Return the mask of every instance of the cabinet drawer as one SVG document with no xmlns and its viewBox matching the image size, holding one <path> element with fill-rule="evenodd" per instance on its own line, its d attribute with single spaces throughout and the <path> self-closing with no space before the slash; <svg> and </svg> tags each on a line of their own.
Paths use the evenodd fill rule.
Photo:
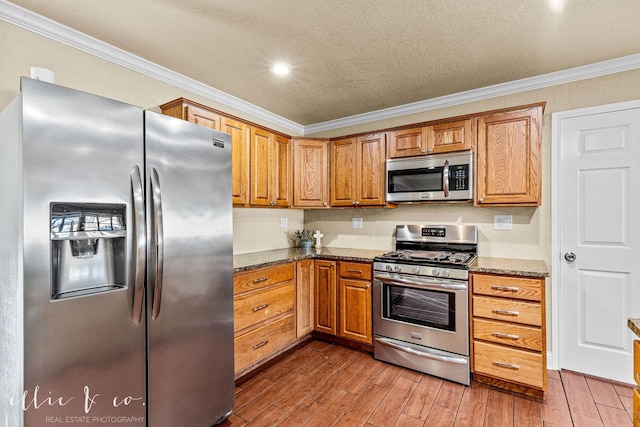
<svg viewBox="0 0 640 427">
<path fill-rule="evenodd" d="M 236 332 L 252 325 L 277 316 L 288 311 L 293 310 L 294 306 L 295 292 L 294 283 L 289 283 L 257 292 L 234 298 L 234 331 Z"/>
<path fill-rule="evenodd" d="M 640 386 L 640 340 L 635 340 L 634 343 L 634 378 L 637 385 Z"/>
<path fill-rule="evenodd" d="M 534 303 L 530 303 L 498 298 L 478 297 L 473 296 L 473 316 L 531 325 L 537 326 L 541 326 L 542 321 L 540 304 Z"/>
<path fill-rule="evenodd" d="M 281 283 L 294 280 L 295 274 L 295 263 L 288 263 L 281 265 L 244 272 L 234 273 L 234 295 L 240 294 Z"/>
<path fill-rule="evenodd" d="M 527 300 L 532 301 L 540 301 L 545 280 L 541 279 L 523 278 L 492 275 L 472 274 L 472 289 L 474 294 L 479 294 L 491 296 L 496 296 Z"/>
<path fill-rule="evenodd" d="M 343 262 L 339 262 L 339 273 L 340 277 L 349 278 L 354 278 L 367 280 L 371 280 L 372 276 L 372 265 L 368 263 L 361 263 Z"/>
<path fill-rule="evenodd" d="M 518 325 L 514 324 L 473 318 L 473 338 L 526 349 L 534 351 L 542 351 L 542 334 L 540 328 Z"/>
<path fill-rule="evenodd" d="M 515 381 L 523 384 L 538 388 L 544 387 L 543 364 L 542 355 L 538 353 L 534 353 L 498 345 L 474 341 L 474 372 L 500 378 L 511 382 Z"/>
<path fill-rule="evenodd" d="M 295 328 L 294 317 L 293 314 L 235 338 L 234 342 L 235 356 L 234 354 L 235 368 L 235 373 L 247 367 L 272 353 L 277 351 L 295 340 Z"/>
</svg>

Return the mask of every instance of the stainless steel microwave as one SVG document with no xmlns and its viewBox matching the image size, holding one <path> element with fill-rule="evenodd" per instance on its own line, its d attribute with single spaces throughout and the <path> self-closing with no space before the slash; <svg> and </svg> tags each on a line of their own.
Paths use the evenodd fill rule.
<svg viewBox="0 0 640 427">
<path fill-rule="evenodd" d="M 473 151 L 468 151 L 441 154 L 399 159 L 389 159 L 386 163 L 386 201 L 391 202 L 457 201 L 467 201 L 473 199 Z"/>
</svg>

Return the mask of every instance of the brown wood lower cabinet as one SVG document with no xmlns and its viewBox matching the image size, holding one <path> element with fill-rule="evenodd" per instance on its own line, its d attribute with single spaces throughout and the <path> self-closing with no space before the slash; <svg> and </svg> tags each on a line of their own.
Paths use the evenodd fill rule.
<svg viewBox="0 0 640 427">
<path fill-rule="evenodd" d="M 337 330 L 336 301 L 336 261 L 315 260 L 314 295 L 314 330 L 323 333 L 331 335 L 336 335 Z"/>
<path fill-rule="evenodd" d="M 372 345 L 371 289 L 372 273 L 372 263 L 316 260 L 315 276 L 315 331 L 352 341 Z"/>
<path fill-rule="evenodd" d="M 545 313 L 545 280 L 540 278 L 535 278 L 473 273 L 470 278 L 472 313 L 471 319 L 472 339 L 471 347 L 472 371 L 476 381 L 492 384 L 536 397 L 544 398 L 547 387 Z"/>
<path fill-rule="evenodd" d="M 339 262 L 338 298 L 339 302 L 339 321 L 338 336 L 354 341 L 358 341 L 367 344 L 372 344 L 372 268 L 371 263 Z"/>
<path fill-rule="evenodd" d="M 271 267 L 236 273 L 234 277 L 234 326 L 235 372 L 237 377 L 247 372 L 270 356 L 278 353 L 296 341 L 295 303 L 296 281 L 296 263 L 287 263 Z"/>
<path fill-rule="evenodd" d="M 640 361 L 640 340 L 634 340 L 634 379 L 636 383 L 637 387 L 634 388 L 633 413 L 633 419 L 634 427 L 640 427 Z"/>
</svg>

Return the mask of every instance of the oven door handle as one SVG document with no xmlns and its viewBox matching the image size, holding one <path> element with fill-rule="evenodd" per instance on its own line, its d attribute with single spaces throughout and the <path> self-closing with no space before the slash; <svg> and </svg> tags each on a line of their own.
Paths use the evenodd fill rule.
<svg viewBox="0 0 640 427">
<path fill-rule="evenodd" d="M 411 279 L 411 280 L 399 278 L 393 278 L 376 274 L 375 279 L 379 280 L 384 283 L 389 284 L 396 284 L 415 288 L 419 289 L 432 288 L 446 290 L 467 290 L 467 284 L 460 284 L 448 282 L 449 283 L 440 283 L 432 281 L 420 281 L 420 279 Z"/>
<path fill-rule="evenodd" d="M 394 343 L 389 340 L 384 338 L 376 337 L 375 340 L 381 344 L 397 350 L 403 351 L 417 356 L 425 358 L 448 363 L 461 364 L 468 364 L 467 360 L 462 358 L 451 357 L 436 355 L 420 351 Z"/>
</svg>

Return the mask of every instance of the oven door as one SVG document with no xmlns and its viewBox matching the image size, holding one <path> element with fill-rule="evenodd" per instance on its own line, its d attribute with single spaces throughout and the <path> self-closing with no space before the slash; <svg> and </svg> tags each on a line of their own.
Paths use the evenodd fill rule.
<svg viewBox="0 0 640 427">
<path fill-rule="evenodd" d="M 381 272 L 376 272 L 373 291 L 373 332 L 377 335 L 466 356 L 469 355 L 468 307 L 468 286 L 467 281 L 451 280 Z"/>
</svg>

